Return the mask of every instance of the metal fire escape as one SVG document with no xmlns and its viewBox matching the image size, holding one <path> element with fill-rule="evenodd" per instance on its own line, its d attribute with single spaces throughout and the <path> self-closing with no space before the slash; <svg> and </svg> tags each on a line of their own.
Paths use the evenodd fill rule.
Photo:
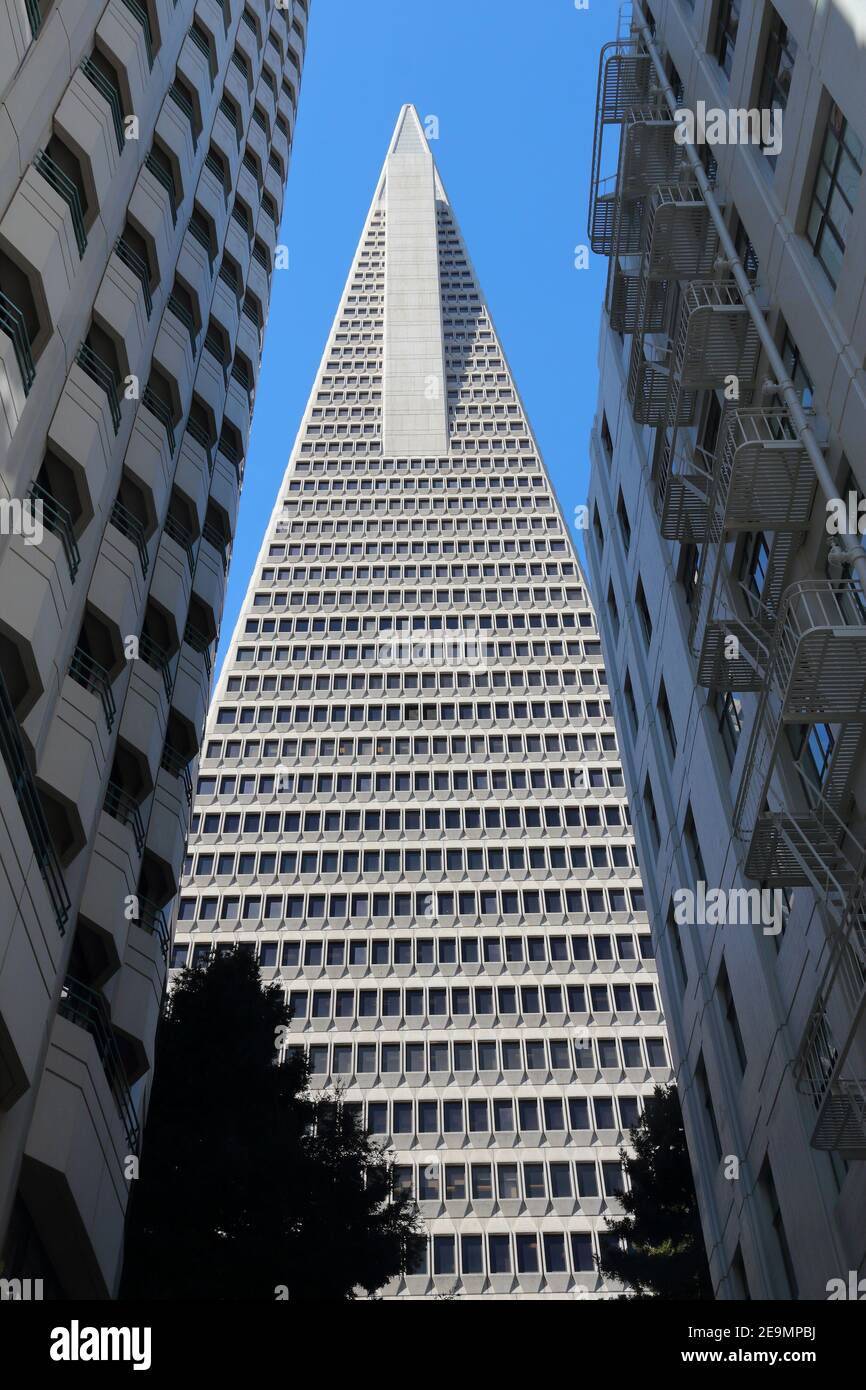
<svg viewBox="0 0 866 1390">
<path fill-rule="evenodd" d="M 591 249 L 609 257 L 606 306 L 612 328 L 632 337 L 626 390 L 636 423 L 660 427 L 654 474 L 656 507 L 663 537 L 701 547 L 690 636 L 699 685 L 758 696 L 733 821 L 743 848 L 745 874 L 772 888 L 811 887 L 831 920 L 822 981 L 796 1061 L 797 1086 L 816 1106 L 814 1146 L 866 1158 L 866 844 L 853 799 L 852 775 L 866 744 L 866 559 L 856 542 L 840 538 L 850 578 L 790 583 L 792 561 L 811 522 L 818 488 L 829 498 L 835 490 L 809 420 L 787 375 L 726 226 L 713 187 L 692 148 L 675 143 L 674 96 L 656 41 L 635 4 L 632 27 L 601 51 L 589 216 Z M 696 422 L 701 392 L 728 388 L 735 376 L 738 396 L 726 405 L 712 454 L 696 446 L 685 432 Z M 760 584 L 731 572 L 745 539 L 761 532 L 768 548 Z M 780 404 L 752 404 L 762 346 Z M 819 769 L 809 757 L 810 735 L 821 728 L 827 751 Z M 604 165 L 616 140 L 616 172 L 605 176 Z M 793 763 L 788 755 L 794 733 L 805 749 Z"/>
</svg>

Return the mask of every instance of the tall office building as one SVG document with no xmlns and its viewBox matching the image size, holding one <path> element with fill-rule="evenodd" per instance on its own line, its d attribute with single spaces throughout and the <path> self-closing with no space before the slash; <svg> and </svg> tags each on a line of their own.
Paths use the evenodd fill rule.
<svg viewBox="0 0 866 1390">
<path fill-rule="evenodd" d="M 826 1299 L 830 1281 L 864 1273 L 866 1233 L 866 1037 L 864 1027 L 866 610 L 856 510 L 866 488 L 866 308 L 862 294 L 866 262 L 866 14 L 850 0 L 653 0 L 635 7 L 632 27 L 602 53 L 590 217 L 592 249 L 611 258 L 600 346 L 600 397 L 594 431 L 589 556 L 669 1024 L 714 1285 L 720 1298 Z M 677 144 L 673 112 L 706 111 L 709 143 Z M 854 512 L 838 525 L 833 498 Z"/>
<path fill-rule="evenodd" d="M 116 0 L 77 6 L 71 0 L 0 0 L 0 439 L 2 443 L 0 565 L 0 1242 L 3 1278 L 41 1278 L 43 1296 L 106 1297 L 118 1286 L 125 1209 L 134 1174 L 167 965 L 168 924 L 185 848 L 193 773 L 205 716 L 246 449 L 305 47 L 307 0 L 278 7 L 266 0 Z"/>
<path fill-rule="evenodd" d="M 171 963 L 196 966 L 238 943 L 256 952 L 264 979 L 283 986 L 294 1010 L 294 1046 L 308 1050 L 314 1089 L 337 1089 L 377 1139 L 396 1150 L 398 1182 L 417 1195 L 430 1237 L 426 1260 L 390 1286 L 386 1295 L 412 1298 L 449 1290 L 471 1297 L 595 1296 L 604 1292 L 592 1264 L 623 1181 L 616 1148 L 654 1083 L 668 1080 L 669 1066 L 648 929 L 593 611 L 575 554 L 417 115 L 403 107 L 210 709 Z"/>
</svg>

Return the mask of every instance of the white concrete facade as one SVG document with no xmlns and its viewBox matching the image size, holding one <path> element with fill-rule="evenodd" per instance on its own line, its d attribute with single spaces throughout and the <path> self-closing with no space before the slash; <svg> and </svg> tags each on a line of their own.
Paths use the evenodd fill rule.
<svg viewBox="0 0 866 1390">
<path fill-rule="evenodd" d="M 665 1031 L 594 615 L 577 558 L 414 108 L 405 107 L 397 126 L 210 709 L 177 919 L 173 967 L 204 965 L 215 949 L 256 951 L 263 978 L 282 987 L 294 1009 L 293 1046 L 309 1050 L 314 1089 L 337 1087 L 377 1139 L 396 1151 L 397 1179 L 417 1196 L 430 1238 L 424 1263 L 392 1282 L 386 1297 L 593 1298 L 609 1295 L 593 1263 L 623 1181 L 617 1150 L 654 1084 L 670 1078 Z M 428 375 L 445 384 L 438 400 L 426 394 Z"/>
<path fill-rule="evenodd" d="M 156 1025 L 164 994 L 171 903 L 177 891 L 247 445 L 306 42 L 307 0 L 278 6 L 267 0 L 98 0 L 0 0 L 0 771 L 0 1243 L 4 1277 L 42 1277 L 47 1297 L 110 1297 L 119 1283 L 125 1214 L 149 1091 Z"/>
<path fill-rule="evenodd" d="M 860 689 L 866 654 L 861 582 L 828 531 L 827 499 L 702 199 L 679 148 L 650 52 L 633 35 L 604 54 L 597 176 L 590 216 L 593 250 L 611 258 L 599 349 L 599 404 L 593 435 L 588 555 L 657 952 L 661 983 L 714 1285 L 720 1298 L 824 1299 L 831 1280 L 863 1273 L 866 1256 L 866 1058 L 863 1029 L 864 709 Z M 784 140 L 775 162 L 750 143 L 698 147 L 767 325 L 841 499 L 866 493 L 862 446 L 866 433 L 866 199 L 862 174 L 866 119 L 866 52 L 862 6 L 801 0 L 652 0 L 644 10 L 679 109 L 781 109 Z M 683 894 L 719 890 L 737 918 L 720 919 Z M 757 897 L 743 916 L 743 890 L 778 893 L 762 916 Z"/>
</svg>

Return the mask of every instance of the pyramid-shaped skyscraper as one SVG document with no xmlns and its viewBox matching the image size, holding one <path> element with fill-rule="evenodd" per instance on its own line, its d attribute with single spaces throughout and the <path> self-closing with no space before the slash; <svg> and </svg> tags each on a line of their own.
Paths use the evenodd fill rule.
<svg viewBox="0 0 866 1390">
<path fill-rule="evenodd" d="M 669 1059 L 652 951 L 594 614 L 569 533 L 546 474 L 417 113 L 406 105 L 399 119 L 210 710 L 172 963 L 195 965 L 240 942 L 257 953 L 264 979 L 280 981 L 294 1009 L 293 1044 L 309 1051 L 314 1086 L 334 1090 L 397 1155 L 397 1182 L 412 1186 L 431 1235 L 426 1263 L 392 1283 L 387 1296 L 597 1297 L 607 1292 L 593 1264 L 623 1181 L 616 1148 L 656 1082 L 669 1080 Z"/>
</svg>

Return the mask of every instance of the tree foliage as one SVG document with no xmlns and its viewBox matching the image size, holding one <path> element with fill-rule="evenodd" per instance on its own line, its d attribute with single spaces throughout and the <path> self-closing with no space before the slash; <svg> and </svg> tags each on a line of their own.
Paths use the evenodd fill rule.
<svg viewBox="0 0 866 1390">
<path fill-rule="evenodd" d="M 625 1215 L 617 1219 L 606 1218 L 609 1231 L 627 1241 L 625 1250 L 614 1244 L 598 1262 L 601 1273 L 625 1286 L 630 1297 L 676 1300 L 712 1299 L 713 1295 L 676 1086 L 656 1086 L 637 1125 L 630 1130 L 632 1154 L 624 1146 L 619 1151 L 628 1180 L 627 1189 L 619 1199 Z"/>
<path fill-rule="evenodd" d="M 281 989 L 261 986 L 256 962 L 248 952 L 218 955 L 206 970 L 184 970 L 175 983 L 160 1030 L 157 1063 L 141 1164 L 131 1200 L 121 1298 L 348 1300 L 383 1287 L 418 1246 L 421 1228 L 415 1205 L 405 1194 L 392 1192 L 392 1161 L 377 1148 L 332 1095 L 328 1103 L 310 1101 L 305 1063 L 293 1059 L 278 1065 L 277 1040 L 291 1019 Z"/>
</svg>

